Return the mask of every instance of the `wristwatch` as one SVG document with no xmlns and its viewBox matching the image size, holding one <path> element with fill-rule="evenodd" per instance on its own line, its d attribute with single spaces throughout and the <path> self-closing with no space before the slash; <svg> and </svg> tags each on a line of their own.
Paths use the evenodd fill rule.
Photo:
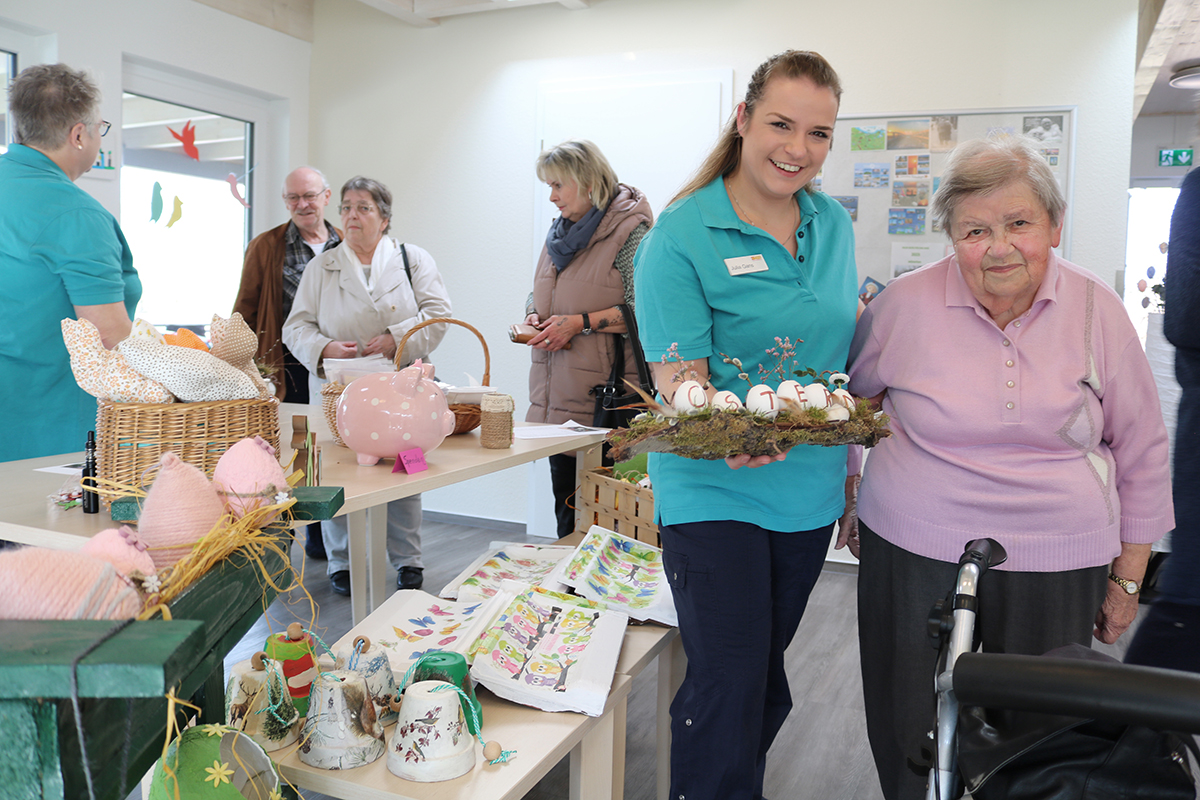
<svg viewBox="0 0 1200 800">
<path fill-rule="evenodd" d="M 583 321 L 583 328 L 581 333 L 585 335 L 589 335 L 593 333 L 588 313 L 584 312 L 581 314 Z"/>
<path fill-rule="evenodd" d="M 1136 581 L 1127 579 L 1121 578 L 1110 572 L 1108 578 L 1118 584 L 1127 594 L 1132 595 L 1139 593 L 1141 588 Z"/>
</svg>

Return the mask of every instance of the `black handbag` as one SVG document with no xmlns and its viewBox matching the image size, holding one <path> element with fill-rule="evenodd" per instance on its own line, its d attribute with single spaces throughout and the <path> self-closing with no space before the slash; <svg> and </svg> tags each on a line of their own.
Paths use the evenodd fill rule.
<svg viewBox="0 0 1200 800">
<path fill-rule="evenodd" d="M 966 706 L 959 711 L 958 767 L 974 800 L 1104 800 L 1123 798 L 1142 800 L 1189 800 L 1197 796 L 1188 762 L 1188 750 L 1196 747 L 1187 737 L 1142 726 L 1021 711 L 999 711 Z M 1070 646 L 1048 654 L 1060 657 L 1082 657 L 1091 660 L 1114 660 L 1081 646 Z"/>
<path fill-rule="evenodd" d="M 596 398 L 592 423 L 594 427 L 617 428 L 628 427 L 633 417 L 640 413 L 640 409 L 624 407 L 644 402 L 643 398 L 635 392 L 626 392 L 627 387 L 624 382 L 625 364 L 623 338 L 621 334 L 611 334 L 615 337 L 616 353 L 612 370 L 607 383 L 593 387 L 590 391 Z M 653 395 L 653 385 L 650 379 L 649 371 L 639 339 L 634 315 L 625 304 L 617 305 L 625 321 L 628 337 L 632 347 L 640 388 L 649 395 Z"/>
</svg>

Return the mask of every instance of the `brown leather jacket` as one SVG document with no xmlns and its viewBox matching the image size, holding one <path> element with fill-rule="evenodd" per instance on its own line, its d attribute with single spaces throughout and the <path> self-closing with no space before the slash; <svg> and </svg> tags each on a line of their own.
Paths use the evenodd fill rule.
<svg viewBox="0 0 1200 800">
<path fill-rule="evenodd" d="M 241 280 L 233 311 L 240 313 L 249 326 L 258 336 L 258 349 L 254 360 L 272 366 L 276 372 L 274 380 L 278 397 L 283 400 L 286 394 L 286 381 L 282 379 L 283 359 L 282 328 L 283 322 L 283 269 L 286 251 L 285 234 L 290 221 L 265 232 L 254 238 L 247 247 Z M 343 235 L 341 230 L 335 228 L 339 236 Z"/>
<path fill-rule="evenodd" d="M 625 302 L 621 276 L 613 262 L 638 224 L 653 224 L 653 213 L 643 193 L 634 187 L 619 183 L 618 191 L 590 241 L 560 273 L 556 270 L 544 246 L 540 255 L 534 279 L 533 306 L 542 321 L 553 315 L 589 313 L 610 308 Z M 553 352 L 533 349 L 529 383 L 530 407 L 525 420 L 532 422 L 562 423 L 571 419 L 586 424 L 591 424 L 595 400 L 588 390 L 607 381 L 612 369 L 618 341 L 625 349 L 625 377 L 637 384 L 637 375 L 629 339 L 618 335 L 597 333 L 592 335 L 577 335 L 571 341 L 572 349 Z"/>
</svg>

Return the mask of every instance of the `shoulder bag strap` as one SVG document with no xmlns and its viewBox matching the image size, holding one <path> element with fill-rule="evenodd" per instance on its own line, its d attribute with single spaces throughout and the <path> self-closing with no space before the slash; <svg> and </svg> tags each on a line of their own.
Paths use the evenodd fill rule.
<svg viewBox="0 0 1200 800">
<path fill-rule="evenodd" d="M 648 394 L 653 395 L 654 391 L 647 364 L 639 338 L 635 315 L 624 303 L 617 306 L 623 316 L 631 343 L 640 386 L 642 390 Z M 623 346 L 618 348 L 623 362 Z"/>
<path fill-rule="evenodd" d="M 400 246 L 400 250 L 406 274 L 410 284 L 410 286 L 413 286 L 413 279 L 409 260 L 406 249 L 405 244 L 401 242 Z"/>
</svg>

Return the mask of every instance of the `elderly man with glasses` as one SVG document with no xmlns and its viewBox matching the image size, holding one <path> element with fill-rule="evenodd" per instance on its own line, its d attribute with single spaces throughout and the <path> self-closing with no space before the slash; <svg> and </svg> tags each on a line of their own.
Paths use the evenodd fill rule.
<svg viewBox="0 0 1200 800">
<path fill-rule="evenodd" d="M 308 372 L 282 343 L 282 325 L 291 310 L 300 279 L 310 260 L 315 256 L 340 244 L 341 232 L 325 220 L 324 211 L 331 197 L 330 185 L 319 170 L 307 166 L 294 169 L 284 181 L 283 198 L 291 220 L 255 237 L 247 247 L 241 281 L 234 308 L 258 334 L 259 344 L 256 360 L 275 368 L 274 380 L 277 396 L 290 402 L 309 403 Z M 306 552 L 310 557 L 324 560 L 326 556 L 319 522 L 308 525 Z"/>
</svg>

